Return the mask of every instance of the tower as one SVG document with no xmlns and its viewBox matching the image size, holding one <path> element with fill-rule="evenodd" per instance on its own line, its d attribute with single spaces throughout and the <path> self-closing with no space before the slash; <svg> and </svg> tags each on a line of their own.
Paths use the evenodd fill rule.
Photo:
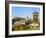
<svg viewBox="0 0 46 38">
<path fill-rule="evenodd" d="M 33 11 L 33 21 L 37 22 L 38 20 L 38 15 L 39 13 L 35 11 L 34 13 Z"/>
</svg>

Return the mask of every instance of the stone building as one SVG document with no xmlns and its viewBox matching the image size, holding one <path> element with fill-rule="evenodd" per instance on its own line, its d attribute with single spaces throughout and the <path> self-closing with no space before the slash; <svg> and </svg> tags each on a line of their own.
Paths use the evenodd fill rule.
<svg viewBox="0 0 46 38">
<path fill-rule="evenodd" d="M 38 17 L 39 13 L 35 11 L 34 13 L 33 11 L 33 21 L 37 22 L 38 21 Z"/>
</svg>

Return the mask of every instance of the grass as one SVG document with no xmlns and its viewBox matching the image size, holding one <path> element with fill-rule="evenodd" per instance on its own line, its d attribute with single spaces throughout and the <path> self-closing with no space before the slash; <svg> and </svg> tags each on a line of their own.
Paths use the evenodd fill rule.
<svg viewBox="0 0 46 38">
<path fill-rule="evenodd" d="M 35 26 L 23 25 L 16 25 L 14 29 L 14 31 L 18 31 L 25 30 L 40 30 L 40 26 Z"/>
</svg>

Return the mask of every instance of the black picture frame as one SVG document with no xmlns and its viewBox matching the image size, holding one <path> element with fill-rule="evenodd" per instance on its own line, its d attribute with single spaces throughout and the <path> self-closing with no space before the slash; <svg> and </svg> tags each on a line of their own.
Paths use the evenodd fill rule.
<svg viewBox="0 0 46 38">
<path fill-rule="evenodd" d="M 6 0 L 5 5 L 5 37 L 18 37 L 29 36 L 36 36 L 45 35 L 45 3 L 39 2 L 26 2 L 22 1 L 24 2 L 20 1 L 9 1 L 7 2 Z M 9 4 L 14 4 L 17 3 L 28 4 L 40 5 L 43 5 L 43 33 L 32 34 L 28 34 L 16 35 L 9 35 Z"/>
</svg>

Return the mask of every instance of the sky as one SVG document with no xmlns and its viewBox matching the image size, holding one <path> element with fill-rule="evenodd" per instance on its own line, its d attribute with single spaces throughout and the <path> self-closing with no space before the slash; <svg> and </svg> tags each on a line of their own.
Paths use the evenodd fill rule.
<svg viewBox="0 0 46 38">
<path fill-rule="evenodd" d="M 21 17 L 26 18 L 28 15 L 29 19 L 31 17 L 33 12 L 35 12 L 35 11 L 39 13 L 40 12 L 40 8 L 38 7 L 12 7 L 12 13 L 13 15 L 11 16 L 17 17 Z"/>
</svg>

